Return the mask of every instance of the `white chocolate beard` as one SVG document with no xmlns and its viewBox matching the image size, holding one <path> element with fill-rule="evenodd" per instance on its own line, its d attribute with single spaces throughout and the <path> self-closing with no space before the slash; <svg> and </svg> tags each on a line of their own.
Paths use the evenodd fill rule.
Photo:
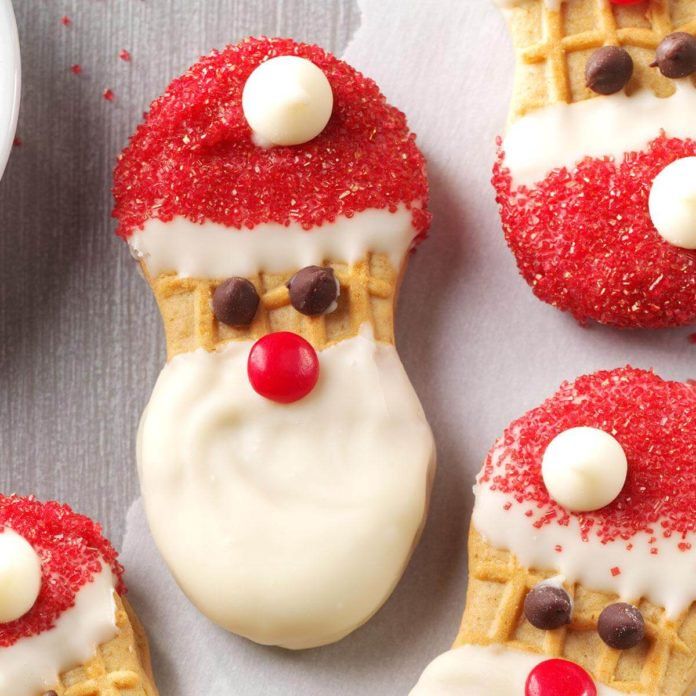
<svg viewBox="0 0 696 696">
<path fill-rule="evenodd" d="M 548 656 L 508 649 L 500 646 L 463 645 L 439 656 L 426 668 L 414 689 L 410 692 L 410 696 L 519 696 L 524 693 L 526 679 L 532 669 L 541 662 L 552 658 Z M 632 696 L 628 693 L 617 691 L 607 686 L 596 683 L 598 696 Z"/>
<path fill-rule="evenodd" d="M 696 89 L 690 81 L 675 81 L 676 91 L 671 97 L 659 98 L 647 90 L 627 97 L 623 92 L 608 96 L 599 96 L 572 104 L 558 103 L 533 111 L 515 121 L 509 126 L 503 145 L 505 156 L 504 165 L 509 168 L 515 185 L 531 185 L 540 181 L 554 169 L 564 167 L 571 169 L 586 157 L 596 158 L 609 156 L 620 162 L 626 153 L 642 150 L 664 130 L 667 136 L 685 139 L 696 139 Z"/>
<path fill-rule="evenodd" d="M 429 426 L 393 346 L 375 343 L 372 338 L 361 334 L 320 352 L 320 379 L 313 393 L 292 405 L 280 405 L 264 399 L 251 390 L 245 369 L 251 342 L 233 342 L 214 354 L 201 350 L 177 356 L 163 369 L 141 423 L 138 446 L 139 471 L 147 515 L 154 538 L 182 589 L 203 613 L 222 627 L 261 643 L 299 649 L 336 642 L 366 621 L 387 599 L 405 568 L 424 520 L 435 450 Z"/>
<path fill-rule="evenodd" d="M 60 674 L 91 659 L 96 653 L 98 646 L 114 638 L 117 633 L 115 618 L 114 579 L 110 568 L 106 565 L 101 572 L 93 578 L 92 582 L 81 588 L 76 596 L 74 606 L 67 610 L 57 619 L 53 628 L 37 635 L 21 639 L 12 646 L 0 649 L 0 696 L 35 696 L 55 687 Z"/>
<path fill-rule="evenodd" d="M 570 582 L 579 582 L 591 590 L 616 594 L 625 601 L 634 602 L 644 597 L 664 608 L 669 618 L 674 618 L 696 601 L 696 586 L 693 581 L 696 571 L 696 533 L 684 539 L 676 534 L 667 539 L 662 536 L 662 528 L 659 522 L 654 525 L 656 542 L 649 545 L 650 534 L 640 532 L 629 539 L 603 543 L 591 530 L 586 541 L 582 539 L 577 517 L 571 516 L 568 526 L 562 526 L 552 521 L 538 529 L 533 526 L 540 513 L 535 503 L 518 503 L 513 496 L 490 490 L 486 484 L 477 484 L 474 489 L 476 501 L 472 517 L 473 526 L 491 546 L 511 551 L 525 567 L 556 571 L 564 576 Z M 683 551 L 677 547 L 684 541 L 692 544 L 693 550 Z M 651 548 L 657 548 L 658 554 L 651 554 Z M 525 515 L 531 509 L 533 516 Z"/>
<path fill-rule="evenodd" d="M 236 229 L 212 222 L 198 224 L 180 216 L 166 223 L 154 217 L 128 239 L 131 252 L 138 260 L 144 260 L 150 273 L 155 276 L 163 272 L 175 272 L 182 277 L 223 278 L 234 276 L 251 277 L 261 272 L 280 273 L 297 270 L 310 265 L 321 265 L 328 259 L 351 263 L 365 258 L 369 252 L 388 254 L 393 268 L 400 268 L 404 258 L 417 233 L 412 223 L 412 212 L 402 204 L 394 214 L 386 209 L 368 209 L 349 218 L 341 215 L 333 222 L 306 230 L 296 223 L 287 226 L 271 223 L 258 225 L 252 229 Z"/>
</svg>

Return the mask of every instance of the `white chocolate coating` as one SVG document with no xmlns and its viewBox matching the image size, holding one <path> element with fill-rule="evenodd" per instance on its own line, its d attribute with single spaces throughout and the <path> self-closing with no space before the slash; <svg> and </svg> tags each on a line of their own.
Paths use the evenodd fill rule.
<svg viewBox="0 0 696 696">
<path fill-rule="evenodd" d="M 114 578 L 107 565 L 92 581 L 78 592 L 74 605 L 58 618 L 53 628 L 38 635 L 22 639 L 10 647 L 0 649 L 0 696 L 35 696 L 55 687 L 61 673 L 90 659 L 94 656 L 99 645 L 114 638 L 118 634 L 115 621 Z"/>
<path fill-rule="evenodd" d="M 510 124 L 503 145 L 506 157 L 505 163 L 510 169 L 515 185 L 530 185 L 541 180 L 553 169 L 563 167 L 571 168 L 584 158 L 610 156 L 620 162 L 626 152 L 641 150 L 664 130 L 669 137 L 696 138 L 696 89 L 690 81 L 675 81 L 676 91 L 670 98 L 659 98 L 647 91 L 628 96 L 622 92 L 608 96 L 600 96 L 571 104 L 559 103 L 533 111 Z"/>
<path fill-rule="evenodd" d="M 5 529 L 0 535 L 0 623 L 8 623 L 20 618 L 32 608 L 38 597 L 41 587 L 42 575 L 40 558 L 31 545 L 21 536 L 10 529 Z"/>
<path fill-rule="evenodd" d="M 649 208 L 652 221 L 659 234 L 669 243 L 675 246 L 687 249 L 696 249 L 696 157 L 686 157 L 673 162 L 662 170 L 654 179 L 649 198 Z"/>
<path fill-rule="evenodd" d="M 492 546 L 512 551 L 524 566 L 554 571 L 564 576 L 570 582 L 582 582 L 585 587 L 598 591 L 617 594 L 622 600 L 630 602 L 643 596 L 665 609 L 668 617 L 675 617 L 696 600 L 696 586 L 692 580 L 696 571 L 696 553 L 682 551 L 678 547 L 681 542 L 690 543 L 696 550 L 696 533 L 683 539 L 678 534 L 666 539 L 658 533 L 655 544 L 649 544 L 650 535 L 643 533 L 636 534 L 627 541 L 619 540 L 603 544 L 598 537 L 591 535 L 584 542 L 577 517 L 572 516 L 567 527 L 552 522 L 538 529 L 532 525 L 539 511 L 533 503 L 518 503 L 514 498 L 479 483 L 474 488 L 476 499 L 472 520 L 475 528 Z M 526 516 L 526 511 L 532 511 L 533 517 Z M 658 554 L 651 553 L 651 548 L 657 548 Z"/>
<path fill-rule="evenodd" d="M 305 398 L 291 405 L 276 404 L 253 392 L 245 369 L 251 342 L 232 342 L 213 354 L 202 350 L 177 356 L 163 369 L 142 419 L 138 441 L 138 464 L 146 511 L 154 539 L 182 589 L 203 613 L 220 625 L 257 642 L 298 649 L 335 642 L 365 622 L 384 603 L 403 572 L 424 521 L 435 452 L 430 428 L 393 346 L 377 343 L 365 332 L 319 352 L 320 376 L 316 388 Z"/>
<path fill-rule="evenodd" d="M 368 209 L 349 218 L 341 216 L 332 223 L 325 223 L 308 231 L 296 223 L 287 227 L 276 224 L 261 224 L 252 229 L 234 229 L 211 222 L 198 224 L 181 217 L 165 223 L 155 218 L 148 221 L 142 230 L 135 231 L 129 240 L 132 255 L 145 261 L 151 274 L 156 275 L 162 272 L 174 272 L 185 277 L 224 278 L 233 276 L 250 277 L 262 270 L 271 273 L 295 271 L 309 265 L 321 265 L 327 259 L 352 263 L 365 258 L 368 252 L 388 254 L 394 268 L 399 268 L 416 234 L 412 221 L 412 213 L 402 205 L 393 213 L 385 209 Z"/>
<path fill-rule="evenodd" d="M 327 124 L 333 110 L 333 93 L 328 80 L 322 70 L 309 60 L 296 56 L 279 56 L 265 61 L 252 72 L 245 85 L 242 97 L 243 113 L 253 132 L 256 144 L 263 146 L 274 145 L 296 145 L 310 141 L 321 133 Z"/>
<path fill-rule="evenodd" d="M 439 656 L 426 668 L 417 684 L 410 692 L 410 696 L 523 696 L 526 679 L 533 668 L 550 657 L 533 653 L 507 649 L 502 646 L 463 645 Z M 632 696 L 628 693 L 620 692 L 601 684 L 596 684 L 598 696 Z"/>
<path fill-rule="evenodd" d="M 493 0 L 493 3 L 504 9 L 506 9 L 520 5 L 531 0 Z M 549 10 L 560 11 L 562 3 L 566 0 L 544 0 L 544 4 Z"/>
<path fill-rule="evenodd" d="M 547 447 L 542 460 L 542 477 L 550 496 L 559 504 L 570 511 L 583 512 L 598 510 L 612 502 L 619 494 L 625 482 L 627 473 L 627 459 L 622 447 L 612 435 L 596 428 L 586 427 L 578 427 L 566 430 L 555 437 Z"/>
</svg>

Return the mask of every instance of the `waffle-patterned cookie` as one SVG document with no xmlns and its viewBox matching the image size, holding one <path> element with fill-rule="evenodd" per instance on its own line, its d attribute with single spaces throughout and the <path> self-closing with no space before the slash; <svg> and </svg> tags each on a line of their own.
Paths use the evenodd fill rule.
<svg viewBox="0 0 696 696">
<path fill-rule="evenodd" d="M 158 98 L 122 155 L 114 176 L 118 234 L 127 240 L 157 300 L 165 328 L 168 357 L 141 422 L 138 452 L 140 480 L 150 527 L 160 549 L 185 593 L 213 622 L 258 642 L 299 649 L 336 642 L 370 618 L 389 596 L 402 573 L 423 528 L 434 466 L 433 436 L 394 347 L 394 306 L 409 250 L 424 238 L 429 222 L 425 163 L 403 114 L 388 103 L 373 82 L 319 48 L 284 39 L 249 39 L 203 58 Z"/>
<path fill-rule="evenodd" d="M 512 0 L 503 4 L 516 56 L 514 84 L 506 136 L 501 140 L 493 176 L 505 237 L 516 258 L 520 273 L 540 299 L 574 315 L 582 323 L 592 320 L 619 327 L 651 328 L 691 324 L 696 318 L 696 231 L 685 222 L 691 215 L 696 149 L 696 124 L 688 115 L 696 110 L 696 4 L 693 0 L 645 0 L 626 5 L 606 0 Z M 674 57 L 690 53 L 694 56 L 677 65 Z M 661 179 L 662 184 L 653 195 L 653 183 Z"/>
<path fill-rule="evenodd" d="M 454 647 L 466 644 L 501 644 L 512 649 L 533 652 L 552 658 L 562 658 L 580 664 L 600 681 L 621 692 L 654 696 L 684 696 L 690 693 L 696 681 L 696 607 L 692 606 L 674 618 L 666 618 L 664 609 L 641 597 L 622 597 L 639 608 L 646 622 L 646 640 L 637 647 L 623 651 L 611 648 L 600 639 L 597 630 L 597 622 L 602 609 L 620 600 L 617 595 L 594 591 L 578 583 L 566 583 L 565 588 L 573 599 L 574 607 L 571 623 L 555 630 L 541 630 L 531 625 L 524 615 L 524 601 L 529 591 L 541 582 L 557 575 L 557 571 L 526 568 L 511 552 L 488 545 L 473 526 L 469 536 L 469 578 L 466 606 Z"/>
<path fill-rule="evenodd" d="M 654 61 L 657 47 L 667 34 L 678 31 L 696 33 L 696 12 L 693 0 L 659 0 L 631 5 L 615 5 L 609 0 L 567 0 L 558 11 L 544 0 L 527 0 L 509 9 L 508 24 L 516 54 L 516 67 L 513 96 L 510 109 L 510 121 L 515 120 L 537 109 L 559 103 L 574 103 L 597 97 L 586 85 L 585 68 L 590 55 L 601 46 L 621 46 L 628 51 L 634 62 L 634 72 L 626 90 L 631 94 L 641 89 L 649 89 L 660 97 L 670 97 L 675 91 L 675 83 L 650 66 Z"/>
<path fill-rule="evenodd" d="M 543 404 L 510 424 L 489 454 L 475 486 L 476 499 L 469 536 L 469 578 L 465 611 L 452 651 L 433 661 L 412 693 L 416 696 L 499 693 L 524 693 L 527 680 L 540 679 L 542 685 L 525 693 L 538 695 L 566 693 L 553 679 L 554 669 L 583 669 L 582 678 L 601 695 L 688 696 L 696 684 L 696 594 L 689 578 L 696 546 L 693 496 L 696 492 L 696 389 L 693 385 L 664 381 L 651 372 L 626 368 L 587 375 L 567 384 Z M 577 694 L 594 693 L 578 685 Z"/>
<path fill-rule="evenodd" d="M 114 639 L 100 646 L 94 657 L 86 663 L 62 674 L 59 683 L 52 688 L 58 696 L 159 696 L 154 682 L 147 640 L 144 629 L 127 601 L 116 598 L 116 625 L 119 633 Z"/>
<path fill-rule="evenodd" d="M 40 693 L 52 696 L 158 696 L 153 676 L 145 631 L 123 596 L 125 589 L 122 580 L 123 569 L 111 544 L 103 535 L 99 525 L 65 505 L 12 495 L 0 497 L 0 554 L 2 569 L 0 588 L 0 695 L 5 696 L 36 696 Z"/>
<path fill-rule="evenodd" d="M 335 342 L 357 335 L 362 325 L 370 324 L 377 340 L 393 344 L 393 308 L 397 284 L 397 273 L 385 255 L 369 255 L 367 259 L 351 264 L 328 262 L 324 264 L 333 268 L 341 287 L 336 311 L 318 316 L 304 316 L 290 306 L 289 292 L 286 285 L 292 274 L 262 274 L 249 279 L 256 287 L 261 299 L 260 306 L 252 323 L 247 327 L 229 326 L 217 320 L 212 309 L 212 296 L 215 289 L 224 279 L 217 280 L 182 278 L 173 273 L 163 273 L 152 279 L 148 274 L 146 264 L 143 269 L 157 300 L 164 324 L 167 342 L 169 359 L 180 353 L 202 348 L 213 350 L 232 340 L 254 340 L 273 331 L 291 331 L 302 336 L 318 349 L 322 349 Z"/>
</svg>

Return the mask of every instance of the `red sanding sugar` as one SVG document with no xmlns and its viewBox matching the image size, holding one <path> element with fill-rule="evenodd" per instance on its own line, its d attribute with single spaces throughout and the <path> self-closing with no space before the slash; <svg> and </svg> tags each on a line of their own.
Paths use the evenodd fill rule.
<svg viewBox="0 0 696 696">
<path fill-rule="evenodd" d="M 127 62 L 131 61 L 131 55 L 129 51 L 125 49 L 121 49 L 119 52 L 118 56 L 122 61 Z"/>
<path fill-rule="evenodd" d="M 63 26 L 69 26 L 72 24 L 72 20 L 67 16 L 62 16 L 60 21 Z"/>
<path fill-rule="evenodd" d="M 75 64 L 71 66 L 70 71 L 74 74 L 79 76 L 82 72 L 82 68 L 80 64 Z"/>
<path fill-rule="evenodd" d="M 545 179 L 530 187 L 516 187 L 505 164 L 504 152 L 499 149 L 493 180 L 507 242 L 515 255 L 520 272 L 540 299 L 574 315 L 582 323 L 589 319 L 621 327 L 659 327 L 684 325 L 696 321 L 696 252 L 672 246 L 661 238 L 651 222 L 648 206 L 649 193 L 655 176 L 667 165 L 678 158 L 696 155 L 696 141 L 667 138 L 662 134 L 643 151 L 628 153 L 618 165 L 611 158 L 597 159 L 587 158 L 572 170 L 563 168 L 552 171 Z"/>
<path fill-rule="evenodd" d="M 251 227 L 268 222 L 283 224 L 300 223 L 305 229 L 371 208 L 395 210 L 401 203 L 410 208 L 420 238 L 424 237 L 429 224 L 425 162 L 401 112 L 387 104 L 375 83 L 319 47 L 296 43 L 290 39 L 249 39 L 203 58 L 169 86 L 164 95 L 156 100 L 119 160 L 114 177 L 115 217 L 119 220 L 118 234 L 125 239 L 153 216 L 165 221 L 182 215 L 196 222 L 211 221 L 236 228 Z M 264 148 L 254 145 L 241 105 L 242 90 L 251 72 L 264 60 L 281 55 L 297 55 L 310 60 L 325 72 L 334 93 L 334 112 L 324 131 L 312 141 L 297 146 Z"/>
<path fill-rule="evenodd" d="M 122 593 L 125 589 L 122 582 L 123 569 L 117 560 L 117 554 L 111 545 L 102 535 L 100 526 L 88 518 L 73 512 L 69 506 L 53 502 L 42 503 L 34 499 L 14 496 L 0 496 L 0 532 L 9 527 L 26 539 L 40 556 L 42 563 L 42 584 L 39 596 L 34 606 L 26 615 L 15 621 L 0 625 L 0 647 L 8 647 L 22 638 L 39 634 L 52 628 L 61 614 L 73 606 L 77 593 L 101 571 L 103 565 L 110 566 L 117 580 L 117 592 Z"/>
<path fill-rule="evenodd" d="M 114 92 L 110 89 L 106 88 L 103 92 L 102 97 L 107 101 L 113 101 L 115 97 Z"/>
<path fill-rule="evenodd" d="M 490 488 L 510 495 L 519 503 L 532 503 L 534 510 L 534 525 L 539 528 L 550 524 L 567 525 L 571 516 L 578 518 L 584 539 L 594 534 L 603 542 L 619 539 L 627 540 L 639 532 L 660 536 L 685 535 L 696 531 L 696 388 L 686 383 L 663 380 L 651 372 L 628 367 L 581 377 L 573 383 L 564 383 L 554 396 L 510 425 L 488 456 L 480 480 Z M 627 480 L 621 493 L 611 504 L 598 511 L 587 513 L 571 513 L 556 504 L 549 496 L 541 476 L 541 463 L 544 451 L 555 436 L 568 429 L 580 426 L 594 427 L 612 434 L 624 449 L 628 462 Z"/>
</svg>

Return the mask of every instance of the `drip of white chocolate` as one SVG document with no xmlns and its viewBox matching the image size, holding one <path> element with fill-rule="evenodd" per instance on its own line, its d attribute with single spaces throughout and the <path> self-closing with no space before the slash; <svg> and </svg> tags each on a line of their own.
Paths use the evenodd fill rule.
<svg viewBox="0 0 696 696">
<path fill-rule="evenodd" d="M 416 234 L 412 221 L 412 212 L 402 205 L 394 212 L 384 209 L 368 209 L 349 218 L 341 215 L 333 222 L 305 230 L 297 223 L 287 226 L 271 223 L 260 224 L 252 229 L 235 229 L 211 222 L 197 224 L 181 216 L 165 223 L 153 217 L 129 238 L 130 250 L 136 258 L 144 260 L 150 273 L 155 276 L 163 272 L 174 272 L 183 277 L 224 278 L 233 276 L 252 277 L 261 271 L 276 273 L 294 271 L 310 265 L 321 265 L 328 259 L 349 263 L 365 259 L 369 253 L 387 253 L 393 268 L 399 268 Z"/>
<path fill-rule="evenodd" d="M 52 628 L 39 634 L 21 639 L 11 646 L 0 649 L 0 696 L 34 696 L 54 688 L 61 673 L 91 659 L 96 653 L 98 646 L 114 638 L 117 633 L 115 619 L 114 578 L 110 568 L 105 565 L 101 572 L 88 584 L 81 588 L 76 596 L 74 605 L 59 617 Z"/>
<path fill-rule="evenodd" d="M 621 161 L 625 153 L 642 150 L 663 131 L 671 137 L 696 139 L 696 89 L 689 80 L 675 81 L 676 91 L 671 97 L 659 98 L 648 90 L 628 96 L 622 92 L 608 96 L 600 96 L 571 104 L 557 103 L 531 112 L 510 124 L 504 140 L 505 166 L 509 168 L 515 185 L 531 185 L 541 180 L 553 169 L 564 167 L 571 168 L 586 157 L 597 158 L 607 156 Z"/>
</svg>

